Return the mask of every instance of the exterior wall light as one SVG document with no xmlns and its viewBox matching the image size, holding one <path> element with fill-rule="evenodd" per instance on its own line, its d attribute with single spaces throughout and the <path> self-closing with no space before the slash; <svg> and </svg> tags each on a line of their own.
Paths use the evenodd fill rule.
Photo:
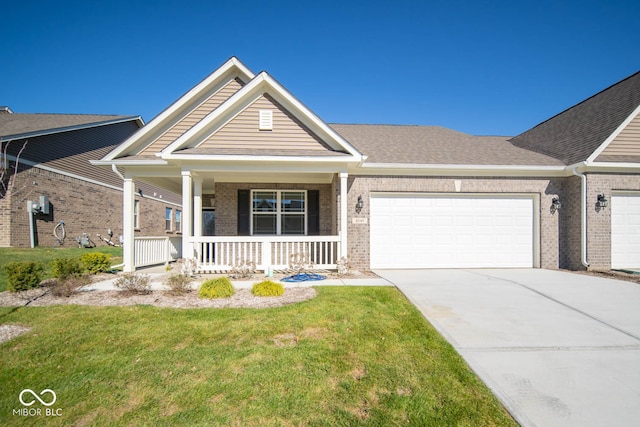
<svg viewBox="0 0 640 427">
<path fill-rule="evenodd" d="M 357 213 L 360 213 L 363 207 L 363 202 L 362 197 L 363 196 L 359 195 L 357 201 L 356 206 L 355 204 L 355 209 Z"/>
<path fill-rule="evenodd" d="M 557 197 L 552 199 L 552 203 L 550 209 L 551 213 L 554 214 L 554 213 L 562 208 L 562 205 L 558 198 Z"/>
<path fill-rule="evenodd" d="M 608 201 L 604 194 L 598 194 L 597 199 L 596 207 L 600 209 L 605 209 L 608 205 Z"/>
</svg>

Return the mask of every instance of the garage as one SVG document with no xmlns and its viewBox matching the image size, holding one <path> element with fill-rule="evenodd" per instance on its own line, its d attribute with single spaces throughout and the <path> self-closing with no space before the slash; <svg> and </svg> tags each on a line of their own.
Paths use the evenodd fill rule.
<svg viewBox="0 0 640 427">
<path fill-rule="evenodd" d="M 611 210 L 611 266 L 615 269 L 640 269 L 640 193 L 612 193 L 610 206 Z"/>
<path fill-rule="evenodd" d="M 535 195 L 451 194 L 380 193 L 371 195 L 370 238 L 370 268 L 528 268 L 538 266 L 536 242 L 538 234 L 536 208 L 537 200 Z"/>
</svg>

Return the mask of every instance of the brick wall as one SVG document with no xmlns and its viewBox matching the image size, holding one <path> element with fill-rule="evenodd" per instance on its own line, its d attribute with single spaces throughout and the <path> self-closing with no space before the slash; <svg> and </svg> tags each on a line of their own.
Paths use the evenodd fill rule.
<svg viewBox="0 0 640 427">
<path fill-rule="evenodd" d="M 39 214 L 35 216 L 35 232 L 38 246 L 53 246 L 57 243 L 53 233 L 54 226 L 64 220 L 67 236 L 65 246 L 76 246 L 75 238 L 83 233 L 89 233 L 92 240 L 99 246 L 103 244 L 97 237 L 97 232 L 104 236 L 109 228 L 113 230 L 115 241 L 122 233 L 122 191 L 80 180 L 37 168 L 29 168 L 19 173 L 11 200 L 11 208 L 3 214 L 0 206 L 0 230 L 5 230 L 4 235 L 0 233 L 0 241 L 3 246 L 22 247 L 30 247 L 29 217 L 27 211 L 27 200 L 37 201 L 42 194 L 49 197 L 51 213 L 47 216 Z M 137 197 L 140 201 L 140 229 L 135 235 L 147 236 L 154 235 L 165 235 L 165 206 L 175 208 L 175 206 L 143 197 Z M 10 210 L 10 218 L 5 214 Z"/>
<path fill-rule="evenodd" d="M 549 211 L 554 196 L 564 200 L 563 179 L 499 178 L 488 178 L 484 177 L 466 178 L 391 176 L 386 177 L 366 176 L 350 176 L 348 184 L 348 256 L 355 269 L 368 269 L 370 265 L 369 251 L 370 219 L 370 193 L 375 192 L 433 192 L 456 193 L 455 181 L 460 180 L 460 193 L 522 193 L 535 194 L 539 196 L 540 238 L 540 264 L 542 268 L 559 268 L 563 262 L 560 253 L 559 229 L 561 224 L 562 210 L 553 214 Z M 360 194 L 365 204 L 360 213 L 356 213 L 354 207 Z M 366 223 L 353 224 L 353 217 L 367 218 Z"/>
<path fill-rule="evenodd" d="M 332 235 L 335 228 L 335 215 L 332 214 L 335 207 L 335 202 L 333 198 L 332 185 L 328 184 L 313 184 L 259 183 L 255 184 L 245 183 L 216 183 L 215 188 L 216 210 L 216 235 L 227 236 L 237 235 L 237 190 L 266 189 L 285 190 L 289 189 L 294 190 L 319 190 L 320 206 L 320 235 Z"/>
</svg>

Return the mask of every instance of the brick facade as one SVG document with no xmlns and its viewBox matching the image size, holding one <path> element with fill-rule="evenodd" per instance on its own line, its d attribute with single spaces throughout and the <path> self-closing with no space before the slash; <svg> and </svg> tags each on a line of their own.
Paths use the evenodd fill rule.
<svg viewBox="0 0 640 427">
<path fill-rule="evenodd" d="M 5 247 L 30 247 L 29 217 L 27 211 L 27 200 L 37 201 L 41 195 L 50 197 L 50 215 L 36 214 L 34 226 L 37 246 L 57 246 L 56 240 L 53 234 L 53 229 L 61 220 L 65 222 L 66 236 L 64 246 L 76 246 L 75 238 L 86 232 L 98 246 L 104 245 L 95 234 L 106 236 L 108 229 L 112 229 L 116 243 L 122 232 L 122 205 L 123 191 L 38 168 L 29 168 L 18 173 L 11 199 L 0 201 L 0 246 Z M 157 235 L 165 235 L 165 207 L 170 207 L 175 210 L 176 206 L 144 197 L 136 197 L 140 202 L 140 229 L 136 231 L 136 235 L 144 236 Z"/>
</svg>

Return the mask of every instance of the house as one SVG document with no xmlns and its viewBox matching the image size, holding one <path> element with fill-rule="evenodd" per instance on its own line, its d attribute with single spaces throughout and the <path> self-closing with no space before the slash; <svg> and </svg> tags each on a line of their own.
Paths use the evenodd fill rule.
<svg viewBox="0 0 640 427">
<path fill-rule="evenodd" d="M 122 233 L 122 180 L 120 172 L 91 165 L 90 160 L 104 156 L 144 125 L 140 117 L 98 115 L 48 114 L 27 114 L 15 113 L 8 107 L 0 107 L 0 142 L 2 150 L 3 184 L 0 196 L 0 247 L 56 246 L 78 246 L 76 238 L 85 234 L 85 242 L 89 244 L 87 238 L 98 245 L 105 244 L 96 234 L 117 244 Z M 166 216 L 169 209 L 173 215 L 170 219 L 175 220 L 175 213 L 181 211 L 180 199 L 176 194 L 141 182 L 136 182 L 136 234 L 141 236 L 165 234 L 166 239 L 175 229 L 166 234 Z"/>
<path fill-rule="evenodd" d="M 633 75 L 516 137 L 475 136 L 435 126 L 327 124 L 266 72 L 255 74 L 236 58 L 231 58 L 131 137 L 94 164 L 124 170 L 124 239 L 125 269 L 134 270 L 136 254 L 144 250 L 134 237 L 135 178 L 181 194 L 183 213 L 182 255 L 196 260 L 200 270 L 224 270 L 244 261 L 253 261 L 262 269 L 285 267 L 292 254 L 304 254 L 321 267 L 335 267 L 340 257 L 346 257 L 354 268 L 462 268 L 511 267 L 600 269 L 640 267 L 640 72 Z"/>
</svg>

